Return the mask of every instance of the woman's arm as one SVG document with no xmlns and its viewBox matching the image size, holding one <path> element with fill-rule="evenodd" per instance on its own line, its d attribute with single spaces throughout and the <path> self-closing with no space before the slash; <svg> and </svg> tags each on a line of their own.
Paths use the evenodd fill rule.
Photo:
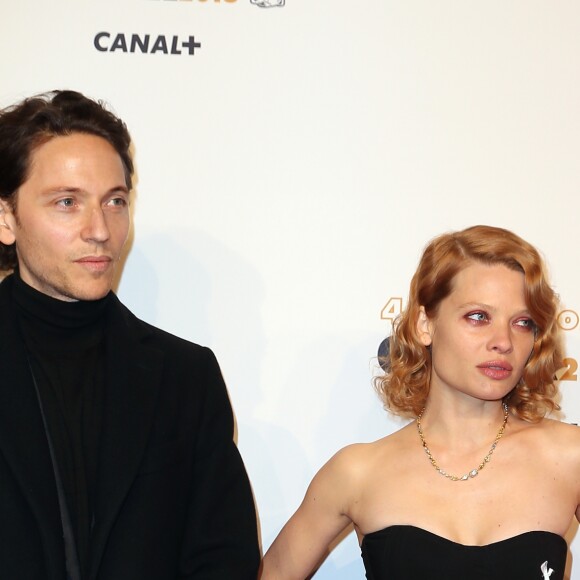
<svg viewBox="0 0 580 580">
<path fill-rule="evenodd" d="M 337 453 L 316 475 L 308 488 L 305 498 L 295 514 L 291 517 L 265 555 L 260 580 L 305 580 L 327 553 L 329 544 L 350 523 L 349 508 L 356 494 L 358 469 L 354 468 L 356 453 L 355 448 L 360 446 L 351 446 Z"/>
</svg>

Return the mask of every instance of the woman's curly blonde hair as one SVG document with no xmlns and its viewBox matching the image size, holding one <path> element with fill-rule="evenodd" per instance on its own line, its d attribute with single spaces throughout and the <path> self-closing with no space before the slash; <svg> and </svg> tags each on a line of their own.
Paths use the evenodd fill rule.
<svg viewBox="0 0 580 580">
<path fill-rule="evenodd" d="M 555 400 L 557 393 L 555 372 L 563 366 L 559 328 L 557 322 L 559 302 L 555 293 L 548 283 L 544 262 L 537 250 L 530 244 L 510 231 L 494 227 L 477 225 L 458 232 L 444 234 L 432 240 L 425 249 L 411 283 L 407 306 L 394 325 L 388 357 L 382 364 L 387 372 L 375 379 L 375 386 L 388 410 L 400 415 L 416 417 L 425 406 L 429 392 L 431 365 L 431 350 L 422 344 L 418 336 L 417 323 L 421 305 L 430 319 L 436 315 L 440 303 L 452 292 L 454 277 L 470 263 L 477 262 L 488 265 L 501 264 L 524 274 L 525 302 L 536 327 L 534 346 L 519 382 L 503 400 L 515 415 L 532 423 L 559 408 Z"/>
</svg>

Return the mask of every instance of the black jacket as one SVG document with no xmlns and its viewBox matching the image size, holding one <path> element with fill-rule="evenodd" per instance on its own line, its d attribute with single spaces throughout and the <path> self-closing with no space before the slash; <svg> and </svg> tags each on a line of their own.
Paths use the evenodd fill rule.
<svg viewBox="0 0 580 580">
<path fill-rule="evenodd" d="M 255 511 L 249 483 L 240 455 L 233 442 L 233 418 L 225 386 L 216 360 L 211 350 L 187 342 L 140 321 L 114 297 L 106 320 L 106 385 L 90 555 L 88 580 L 157 580 L 192 579 L 255 580 L 259 561 Z M 65 563 L 61 521 L 53 468 L 40 410 L 15 317 L 10 277 L 0 284 L 0 579 L 5 580 L 65 580 Z"/>
</svg>

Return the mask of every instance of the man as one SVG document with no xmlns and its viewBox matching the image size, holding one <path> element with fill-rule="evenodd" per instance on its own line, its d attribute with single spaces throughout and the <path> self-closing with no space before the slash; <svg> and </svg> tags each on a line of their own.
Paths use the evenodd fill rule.
<svg viewBox="0 0 580 580">
<path fill-rule="evenodd" d="M 192 579 L 255 580 L 259 558 L 254 504 L 245 469 L 232 439 L 233 417 L 218 363 L 210 350 L 172 336 L 139 320 L 122 305 L 111 290 L 114 273 L 129 231 L 129 209 L 133 164 L 129 150 L 130 138 L 125 125 L 102 105 L 70 90 L 36 96 L 0 112 L 0 270 L 15 270 L 0 285 L 0 577 L 4 580 L 151 580 Z"/>
</svg>

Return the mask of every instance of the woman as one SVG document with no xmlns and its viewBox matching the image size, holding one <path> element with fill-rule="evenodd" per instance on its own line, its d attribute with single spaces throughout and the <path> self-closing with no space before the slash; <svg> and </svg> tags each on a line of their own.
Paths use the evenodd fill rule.
<svg viewBox="0 0 580 580">
<path fill-rule="evenodd" d="M 436 238 L 427 246 L 411 284 L 408 306 L 394 326 L 386 375 L 378 378 L 378 388 L 388 410 L 416 419 L 397 432 L 373 443 L 352 445 L 340 451 L 316 474 L 299 509 L 284 527 L 264 558 L 262 580 L 301 580 L 309 575 L 323 556 L 332 540 L 352 521 L 359 538 L 368 580 L 563 579 L 567 548 L 563 538 L 580 503 L 580 429 L 543 417 L 557 408 L 554 375 L 562 365 L 557 324 L 558 300 L 547 282 L 544 265 L 536 249 L 510 231 L 480 225 Z"/>
</svg>

